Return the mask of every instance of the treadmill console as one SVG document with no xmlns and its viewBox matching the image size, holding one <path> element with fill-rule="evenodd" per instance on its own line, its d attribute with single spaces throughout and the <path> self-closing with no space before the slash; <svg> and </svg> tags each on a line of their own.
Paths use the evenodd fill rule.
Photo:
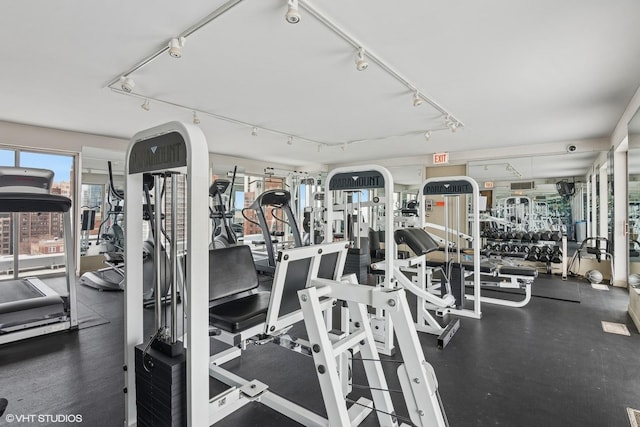
<svg viewBox="0 0 640 427">
<path fill-rule="evenodd" d="M 54 172 L 46 169 L 0 166 L 0 193 L 23 193 L 46 194 L 50 194 L 50 190 L 52 185 Z"/>
</svg>

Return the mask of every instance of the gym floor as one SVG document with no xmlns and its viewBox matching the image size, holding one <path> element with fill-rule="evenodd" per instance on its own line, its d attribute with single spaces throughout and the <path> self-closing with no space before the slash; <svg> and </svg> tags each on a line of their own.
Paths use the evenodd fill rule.
<svg viewBox="0 0 640 427">
<path fill-rule="evenodd" d="M 533 286 L 540 281 L 575 292 L 580 303 L 535 296 L 526 307 L 520 309 L 483 304 L 483 320 L 462 319 L 462 326 L 445 350 L 437 350 L 435 336 L 419 334 L 426 358 L 435 367 L 443 403 L 451 426 L 483 426 L 496 425 L 527 427 L 581 426 L 606 427 L 629 426 L 626 407 L 640 409 L 640 336 L 627 314 L 628 294 L 626 289 L 608 287 L 607 291 L 593 289 L 587 281 L 572 279 L 564 282 L 555 276 L 541 275 Z M 82 415 L 82 426 L 122 426 L 124 407 L 122 366 L 124 353 L 123 294 L 103 292 L 80 286 L 78 292 L 81 315 L 90 321 L 79 331 L 46 336 L 0 347 L 1 395 L 10 402 L 0 424 L 4 426 L 8 415 Z M 256 378 L 270 385 L 271 390 L 319 413 L 325 413 L 311 358 L 269 344 L 249 347 L 240 361 L 229 362 L 226 367 L 249 379 Z M 298 424 L 257 403 L 252 403 L 221 422 L 222 426 L 285 426 Z M 601 321 L 626 324 L 631 336 L 603 332 Z M 354 384 L 366 383 L 355 361 L 353 379 Z M 47 280 L 54 287 L 63 286 L 63 277 Z M 371 414 L 363 425 L 376 426 L 378 421 Z M 397 404 L 398 415 L 406 417 L 406 409 Z M 17 423 L 13 425 L 42 426 L 48 423 Z M 354 395 L 366 395 L 366 390 L 356 389 Z M 386 364 L 385 368 L 393 371 L 395 364 Z M 212 379 L 212 389 L 219 388 Z M 390 382 L 390 389 L 398 385 Z"/>
</svg>

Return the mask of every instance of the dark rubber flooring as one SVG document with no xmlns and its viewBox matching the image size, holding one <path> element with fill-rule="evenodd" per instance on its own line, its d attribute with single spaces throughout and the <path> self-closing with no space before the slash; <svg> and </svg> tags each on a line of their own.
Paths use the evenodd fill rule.
<svg viewBox="0 0 640 427">
<path fill-rule="evenodd" d="M 463 319 L 461 328 L 445 350 L 436 350 L 436 337 L 419 334 L 426 358 L 435 368 L 445 409 L 451 426 L 568 427 L 628 427 L 626 407 L 640 408 L 640 336 L 627 314 L 628 294 L 625 289 L 612 288 L 608 291 L 593 290 L 587 282 L 544 277 L 559 286 L 579 287 L 580 303 L 534 297 L 527 307 L 519 309 L 483 304 L 483 320 Z M 45 426 L 51 423 L 7 423 L 7 415 L 82 415 L 83 423 L 55 425 L 122 426 L 124 417 L 123 376 L 123 294 L 97 291 L 83 286 L 78 286 L 78 301 L 110 322 L 77 331 L 36 338 L 0 347 L 0 396 L 9 399 L 6 411 L 0 419 L 0 425 Z M 319 413 L 325 413 L 311 359 L 269 344 L 261 346 L 250 346 L 241 359 L 230 363 L 226 366 L 248 379 L 256 378 L 270 385 L 273 391 Z M 259 404 L 252 403 L 221 422 L 225 426 L 288 426 L 297 424 Z M 601 320 L 627 324 L 631 337 L 604 333 L 601 327 Z M 353 382 L 361 384 L 366 383 L 356 361 Z M 371 415 L 363 425 L 377 425 L 376 419 Z M 406 416 L 406 410 L 398 404 L 397 413 Z M 389 373 L 396 368 L 392 365 L 387 365 Z M 506 298 L 518 296 L 499 295 Z"/>
</svg>

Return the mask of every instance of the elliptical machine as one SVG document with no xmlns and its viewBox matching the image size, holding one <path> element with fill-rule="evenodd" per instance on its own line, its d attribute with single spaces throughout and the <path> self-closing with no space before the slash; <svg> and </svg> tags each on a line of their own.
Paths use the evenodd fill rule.
<svg viewBox="0 0 640 427">
<path fill-rule="evenodd" d="M 143 220 L 150 223 L 148 238 L 143 243 L 142 261 L 143 277 L 143 303 L 145 307 L 152 306 L 155 300 L 154 287 L 156 272 L 154 265 L 154 242 L 153 235 L 154 231 L 153 216 L 153 204 L 151 203 L 150 192 L 154 187 L 154 179 L 152 175 L 148 174 L 143 174 L 143 189 L 146 201 L 143 207 Z M 94 271 L 90 271 L 83 274 L 78 281 L 81 284 L 103 291 L 123 291 L 125 280 L 125 268 L 123 254 L 116 252 L 108 252 L 104 254 L 105 258 L 104 262 L 107 267 Z M 165 293 L 168 291 L 169 283 L 165 275 L 162 276 L 162 286 Z M 166 268 L 161 269 L 164 272 Z"/>
<path fill-rule="evenodd" d="M 106 201 L 108 206 L 106 211 L 106 215 L 101 222 L 98 229 L 98 235 L 96 239 L 96 246 L 101 245 L 101 239 L 105 248 L 104 253 L 122 253 L 124 249 L 124 232 L 121 224 L 124 214 L 124 191 L 115 188 L 113 177 L 112 166 L 111 161 L 108 161 L 108 170 L 109 182 Z"/>
<path fill-rule="evenodd" d="M 214 210 L 209 206 L 210 216 L 214 224 L 211 241 L 209 248 L 214 249 L 226 248 L 237 244 L 237 237 L 230 224 L 230 221 L 233 216 L 231 211 L 227 210 L 222 196 L 231 184 L 230 180 L 222 179 L 216 179 L 209 188 L 209 195 L 214 201 Z"/>
</svg>

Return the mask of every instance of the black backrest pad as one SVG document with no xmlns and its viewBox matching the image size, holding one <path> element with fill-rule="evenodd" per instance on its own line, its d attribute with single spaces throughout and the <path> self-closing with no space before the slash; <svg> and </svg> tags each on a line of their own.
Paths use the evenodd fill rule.
<svg viewBox="0 0 640 427">
<path fill-rule="evenodd" d="M 336 277 L 336 270 L 338 259 L 339 252 L 336 252 L 322 255 L 320 264 L 317 276 L 319 278 L 333 280 L 339 280 L 340 278 Z"/>
<path fill-rule="evenodd" d="M 425 230 L 418 228 L 406 228 L 404 229 L 399 229 L 394 232 L 394 237 L 397 244 L 405 244 L 417 255 L 427 254 L 428 253 L 438 249 L 439 245 Z"/>
<path fill-rule="evenodd" d="M 209 297 L 211 301 L 238 293 L 254 289 L 258 287 L 259 283 L 255 265 L 251 253 L 249 246 L 243 245 L 239 245 L 209 251 Z"/>
<path fill-rule="evenodd" d="M 278 314 L 279 318 L 300 309 L 297 291 L 306 288 L 311 260 L 311 258 L 305 258 L 289 262 L 285 279 L 283 292 L 281 301 L 280 310 Z"/>
</svg>

